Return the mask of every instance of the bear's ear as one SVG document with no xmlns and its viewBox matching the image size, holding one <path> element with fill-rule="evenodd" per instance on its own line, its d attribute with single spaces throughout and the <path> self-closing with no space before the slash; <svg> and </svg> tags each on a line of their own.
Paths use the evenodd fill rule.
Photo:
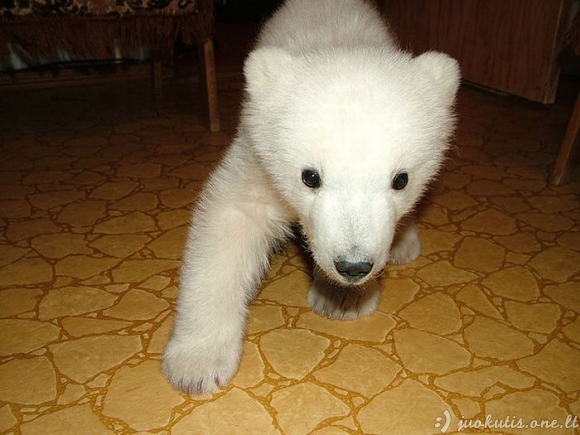
<svg viewBox="0 0 580 435">
<path fill-rule="evenodd" d="M 445 54 L 440 52 L 430 51 L 415 58 L 413 61 L 425 71 L 432 79 L 435 85 L 441 93 L 446 103 L 451 104 L 455 98 L 461 79 L 459 66 L 456 60 Z"/>
<path fill-rule="evenodd" d="M 296 57 L 279 48 L 273 47 L 265 47 L 259 48 L 250 53 L 244 64 L 244 73 L 246 80 L 246 88 L 250 96 L 257 97 L 265 96 L 280 89 L 281 86 L 293 76 L 293 68 L 296 63 Z"/>
</svg>

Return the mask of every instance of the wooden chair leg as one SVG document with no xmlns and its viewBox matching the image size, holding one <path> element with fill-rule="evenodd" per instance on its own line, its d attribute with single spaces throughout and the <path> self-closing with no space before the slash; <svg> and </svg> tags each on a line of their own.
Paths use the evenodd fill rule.
<svg viewBox="0 0 580 435">
<path fill-rule="evenodd" d="M 152 74 L 153 86 L 156 91 L 160 90 L 162 86 L 163 77 L 161 56 L 154 55 L 152 59 Z"/>
<path fill-rule="evenodd" d="M 563 184 L 568 180 L 573 162 L 578 151 L 578 134 L 580 130 L 580 94 L 579 94 L 576 101 L 570 120 L 553 167 L 550 174 L 550 182 L 555 185 L 559 185 Z"/>
<path fill-rule="evenodd" d="M 213 42 L 210 38 L 202 44 L 199 48 L 200 74 L 200 80 L 202 100 L 208 121 L 210 131 L 215 132 L 220 131 L 219 108 L 218 99 L 217 78 Z"/>
</svg>

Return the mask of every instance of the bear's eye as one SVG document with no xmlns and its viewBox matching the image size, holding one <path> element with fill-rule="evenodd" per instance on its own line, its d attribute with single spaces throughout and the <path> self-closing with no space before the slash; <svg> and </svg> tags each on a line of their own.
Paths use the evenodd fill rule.
<svg viewBox="0 0 580 435">
<path fill-rule="evenodd" d="M 302 171 L 302 180 L 305 185 L 310 188 L 316 188 L 320 187 L 321 183 L 321 180 L 319 174 L 315 171 L 310 169 L 306 169 Z"/>
<path fill-rule="evenodd" d="M 392 188 L 396 190 L 401 190 L 405 188 L 408 183 L 408 174 L 404 172 L 401 172 L 395 176 L 392 182 Z"/>
</svg>

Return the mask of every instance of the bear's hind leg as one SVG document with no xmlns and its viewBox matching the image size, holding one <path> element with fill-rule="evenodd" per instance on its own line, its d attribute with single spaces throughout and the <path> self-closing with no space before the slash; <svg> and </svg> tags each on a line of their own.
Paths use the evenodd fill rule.
<svg viewBox="0 0 580 435">
<path fill-rule="evenodd" d="M 409 263 L 415 260 L 420 256 L 422 247 L 418 232 L 417 226 L 413 220 L 409 219 L 401 223 L 399 228 L 397 230 L 389 256 L 388 262 L 391 264 L 404 264 Z"/>
</svg>

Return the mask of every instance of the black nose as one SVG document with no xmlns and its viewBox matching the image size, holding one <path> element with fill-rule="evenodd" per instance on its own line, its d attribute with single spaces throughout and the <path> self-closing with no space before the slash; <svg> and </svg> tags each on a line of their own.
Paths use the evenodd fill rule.
<svg viewBox="0 0 580 435">
<path fill-rule="evenodd" d="M 335 267 L 339 274 L 348 279 L 352 280 L 356 280 L 365 277 L 372 269 L 374 263 L 366 262 L 359 262 L 339 261 L 335 261 Z"/>
</svg>

